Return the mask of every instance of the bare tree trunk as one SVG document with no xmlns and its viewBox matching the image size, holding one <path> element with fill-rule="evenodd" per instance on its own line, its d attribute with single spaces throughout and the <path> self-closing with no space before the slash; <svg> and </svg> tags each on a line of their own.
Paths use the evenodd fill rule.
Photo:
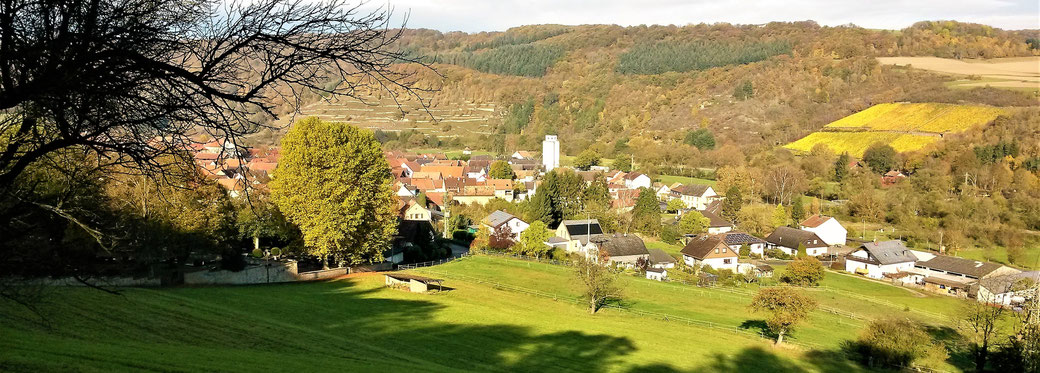
<svg viewBox="0 0 1040 373">
<path fill-rule="evenodd" d="M 777 341 L 776 339 L 775 345 L 778 345 L 782 343 L 784 336 L 785 332 L 784 331 L 780 331 L 778 334 Z"/>
</svg>

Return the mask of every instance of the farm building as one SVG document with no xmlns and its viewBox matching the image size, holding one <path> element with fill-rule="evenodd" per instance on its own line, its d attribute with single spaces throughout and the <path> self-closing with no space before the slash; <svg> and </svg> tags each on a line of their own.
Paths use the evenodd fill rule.
<svg viewBox="0 0 1040 373">
<path fill-rule="evenodd" d="M 667 270 L 660 268 L 648 268 L 646 271 L 646 278 L 652 280 L 660 281 L 664 281 L 667 277 Z"/>
<path fill-rule="evenodd" d="M 648 249 L 649 254 L 650 266 L 654 268 L 675 268 L 676 260 L 670 255 L 666 252 L 660 249 Z"/>
<path fill-rule="evenodd" d="M 738 265 L 739 255 L 728 247 L 719 236 L 700 236 L 691 239 L 681 251 L 685 263 L 690 266 L 701 265 L 708 266 L 715 269 L 724 269 L 735 270 Z"/>
<path fill-rule="evenodd" d="M 443 280 L 414 275 L 399 273 L 387 273 L 385 276 L 385 283 L 387 287 L 404 289 L 405 288 L 414 293 L 424 293 L 428 292 L 431 285 L 436 285 L 438 291 L 443 289 L 442 284 Z"/>
<path fill-rule="evenodd" d="M 859 249 L 846 256 L 846 271 L 861 274 L 871 278 L 878 279 L 883 278 L 885 273 L 893 273 L 911 271 L 917 258 L 901 241 L 895 240 L 890 241 L 870 242 L 862 244 Z"/>
<path fill-rule="evenodd" d="M 845 245 L 847 236 L 847 229 L 842 226 L 835 218 L 818 214 L 811 216 L 800 223 L 800 229 L 814 233 L 828 245 Z"/>
<path fill-rule="evenodd" d="M 619 264 L 628 267 L 634 267 L 641 260 L 649 260 L 650 254 L 641 238 L 635 235 L 631 235 L 619 233 L 615 233 L 611 235 L 599 235 L 592 238 L 591 242 L 598 250 L 599 254 L 599 258 L 606 260 L 609 264 L 615 265 Z"/>
<path fill-rule="evenodd" d="M 1021 272 L 1016 274 L 995 276 L 980 280 L 976 289 L 976 298 L 979 302 L 997 304 L 1007 306 L 1018 305 L 1035 296 L 1036 289 L 1034 285 L 1040 281 L 1040 271 L 1033 271 L 1029 272 Z"/>
</svg>

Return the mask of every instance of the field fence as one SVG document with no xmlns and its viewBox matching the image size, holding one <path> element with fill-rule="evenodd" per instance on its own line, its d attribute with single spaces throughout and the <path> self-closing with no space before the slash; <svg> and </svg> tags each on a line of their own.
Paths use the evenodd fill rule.
<svg viewBox="0 0 1040 373">
<path fill-rule="evenodd" d="M 451 257 L 437 260 L 417 263 L 405 264 L 397 266 L 397 270 L 404 270 L 420 268 L 433 266 L 437 265 L 451 262 L 464 257 L 470 256 L 470 254 L 465 253 L 457 255 Z"/>
</svg>

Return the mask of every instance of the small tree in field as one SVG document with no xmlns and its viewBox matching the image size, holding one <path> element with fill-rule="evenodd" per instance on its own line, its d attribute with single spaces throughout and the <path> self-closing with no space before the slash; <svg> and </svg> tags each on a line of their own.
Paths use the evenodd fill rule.
<svg viewBox="0 0 1040 373">
<path fill-rule="evenodd" d="M 753 299 L 750 308 L 754 311 L 768 311 L 770 315 L 766 322 L 770 330 L 777 334 L 776 344 L 782 343 L 783 339 L 797 324 L 806 319 L 810 312 L 816 309 L 817 305 L 816 300 L 793 289 L 785 287 L 771 287 L 760 289 Z"/>
<path fill-rule="evenodd" d="M 582 287 L 582 297 L 588 302 L 589 312 L 593 314 L 610 300 L 620 298 L 621 294 L 621 290 L 616 283 L 616 275 L 594 261 L 583 257 L 579 259 L 575 262 L 575 273 Z"/>
<path fill-rule="evenodd" d="M 825 271 L 823 264 L 817 259 L 813 257 L 803 256 L 799 256 L 788 265 L 781 279 L 785 282 L 800 286 L 816 286 L 823 279 Z"/>
</svg>

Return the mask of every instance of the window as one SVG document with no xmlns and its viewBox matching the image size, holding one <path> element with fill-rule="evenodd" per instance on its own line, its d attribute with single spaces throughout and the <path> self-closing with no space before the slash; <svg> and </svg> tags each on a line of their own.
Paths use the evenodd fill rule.
<svg viewBox="0 0 1040 373">
<path fill-rule="evenodd" d="M 726 248 L 722 248 L 722 253 L 726 253 L 727 251 L 727 249 Z"/>
<path fill-rule="evenodd" d="M 719 249 L 717 248 L 714 250 L 717 255 L 719 253 Z"/>
<path fill-rule="evenodd" d="M 732 264 L 732 259 L 724 259 L 724 264 Z"/>
</svg>

